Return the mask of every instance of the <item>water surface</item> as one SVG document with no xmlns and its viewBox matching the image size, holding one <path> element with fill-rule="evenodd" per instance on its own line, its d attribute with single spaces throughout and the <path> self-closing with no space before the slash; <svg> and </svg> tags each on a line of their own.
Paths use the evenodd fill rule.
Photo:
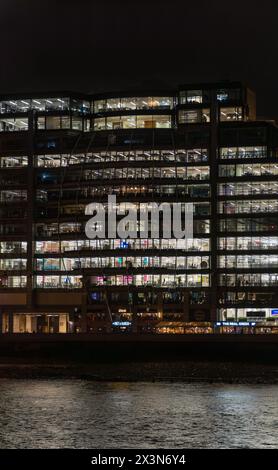
<svg viewBox="0 0 278 470">
<path fill-rule="evenodd" d="M 278 438 L 278 408 L 277 403 L 278 385 L 232 385 L 210 384 L 154 383 L 104 383 L 81 380 L 24 380 L 0 379 L 0 448 L 167 448 L 277 448 Z"/>
</svg>

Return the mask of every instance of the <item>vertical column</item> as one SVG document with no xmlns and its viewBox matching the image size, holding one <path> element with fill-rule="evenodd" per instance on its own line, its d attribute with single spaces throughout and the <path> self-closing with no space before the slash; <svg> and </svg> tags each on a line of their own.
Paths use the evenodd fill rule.
<svg viewBox="0 0 278 470">
<path fill-rule="evenodd" d="M 219 113 L 217 98 L 217 91 L 213 89 L 211 99 L 211 123 L 210 130 L 211 128 L 210 141 L 210 178 L 211 210 L 211 223 L 210 227 L 211 253 L 211 290 L 210 317 L 211 321 L 217 321 L 217 296 L 218 284 L 217 261 L 217 232 L 218 228 L 217 223 L 217 197 L 218 163 L 217 159 L 218 155 L 218 111 Z"/>
<path fill-rule="evenodd" d="M 29 141 L 28 145 L 29 149 L 28 154 L 27 185 L 27 299 L 26 306 L 28 310 L 33 309 L 33 279 L 34 241 L 33 228 L 34 214 L 35 202 L 34 173 L 34 164 L 33 160 L 34 156 L 34 147 L 35 125 L 35 115 L 34 111 L 29 111 L 28 116 L 28 125 Z"/>
<path fill-rule="evenodd" d="M 9 325 L 8 329 L 9 333 L 13 333 L 13 313 L 9 312 L 8 315 L 8 325 Z"/>
</svg>

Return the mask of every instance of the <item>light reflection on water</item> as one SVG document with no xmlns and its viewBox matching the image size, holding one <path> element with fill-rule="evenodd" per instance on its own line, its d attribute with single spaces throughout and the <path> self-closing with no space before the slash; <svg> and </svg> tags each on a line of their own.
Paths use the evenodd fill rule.
<svg viewBox="0 0 278 470">
<path fill-rule="evenodd" d="M 277 448 L 278 428 L 278 410 L 277 403 L 278 385 L 234 385 L 212 384 L 154 383 L 98 383 L 82 380 L 16 380 L 2 379 L 0 383 L 0 448 L 188 448 L 267 448 Z"/>
</svg>

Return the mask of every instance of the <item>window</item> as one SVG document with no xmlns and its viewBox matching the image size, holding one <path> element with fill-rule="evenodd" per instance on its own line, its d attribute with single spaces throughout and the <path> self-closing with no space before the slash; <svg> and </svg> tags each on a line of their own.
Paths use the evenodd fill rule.
<svg viewBox="0 0 278 470">
<path fill-rule="evenodd" d="M 153 126 L 151 127 L 160 128 L 170 128 L 171 126 L 171 116 L 166 116 L 160 115 L 162 116 L 155 116 L 157 115 L 153 116 Z"/>
<path fill-rule="evenodd" d="M 137 107 L 137 99 L 135 98 L 121 98 L 120 103 L 119 105 L 120 109 L 125 110 L 135 110 Z"/>
<path fill-rule="evenodd" d="M 243 119 L 243 111 L 242 107 L 221 107 L 220 110 L 220 121 L 239 121 Z"/>
<path fill-rule="evenodd" d="M 251 182 L 231 183 L 222 183 L 218 185 L 218 194 L 227 196 L 242 195 L 247 195 L 278 194 L 278 183 L 274 182 L 257 182 L 249 181 Z"/>
<path fill-rule="evenodd" d="M 35 276 L 35 287 L 40 288 L 61 288 L 66 289 L 64 288 L 72 289 L 81 288 L 82 286 L 81 276 L 68 276 L 48 275 L 44 275 L 42 276 Z"/>
<path fill-rule="evenodd" d="M 84 130 L 85 132 L 89 132 L 91 129 L 91 119 L 85 119 L 83 120 L 84 124 Z"/>
<path fill-rule="evenodd" d="M 226 321 L 228 320 L 233 321 L 254 321 L 263 320 L 267 318 L 273 318 L 273 314 L 272 311 L 277 309 L 273 308 L 259 307 L 261 308 L 221 308 L 219 311 L 219 321 Z"/>
<path fill-rule="evenodd" d="M 240 98 L 240 89 L 218 89 L 217 92 L 217 100 L 221 102 L 229 101 L 229 100 L 233 101 L 238 101 Z"/>
<path fill-rule="evenodd" d="M 106 121 L 106 128 L 109 129 L 114 129 L 131 128 L 135 128 L 136 126 L 136 116 L 122 116 L 118 117 L 108 117 Z"/>
<path fill-rule="evenodd" d="M 133 97 L 129 98 L 125 97 L 126 98 L 113 98 L 98 100 L 94 101 L 94 113 L 121 111 L 152 109 L 173 109 L 173 97 Z"/>
<path fill-rule="evenodd" d="M 179 122 L 180 124 L 201 123 L 205 123 L 210 122 L 210 111 L 209 109 L 205 109 L 197 108 L 199 109 L 189 110 L 180 110 L 179 113 Z"/>
<path fill-rule="evenodd" d="M 17 259 L 11 258 L 13 259 L 0 259 L 0 270 L 16 270 L 14 271 L 26 270 L 27 262 L 27 260 L 21 258 Z"/>
<path fill-rule="evenodd" d="M 20 254 L 28 252 L 27 251 L 27 242 L 18 242 L 20 241 L 13 242 L 9 241 L 11 242 L 0 242 L 0 252 L 3 253 L 11 253 L 16 254 L 16 253 Z"/>
<path fill-rule="evenodd" d="M 3 190 L 5 191 L 0 191 L 0 201 L 3 202 L 23 201 L 27 201 L 27 191 L 25 190 Z"/>
<path fill-rule="evenodd" d="M 238 201 L 227 201 L 219 202 L 218 209 L 219 213 L 231 214 L 250 213 L 278 212 L 278 200 L 240 200 Z"/>
<path fill-rule="evenodd" d="M 50 167 L 48 168 L 63 166 L 67 166 L 68 162 L 70 161 L 70 157 L 67 155 L 40 155 L 36 157 L 37 159 L 37 166 L 40 167 Z M 77 161 L 79 162 L 78 158 Z"/>
<path fill-rule="evenodd" d="M 220 148 L 220 159 L 244 159 L 251 158 L 249 159 L 258 158 L 263 158 L 267 157 L 267 147 L 263 146 L 257 146 L 253 147 L 224 147 Z"/>
<path fill-rule="evenodd" d="M 31 100 L 29 99 L 26 99 L 22 100 L 9 100 L 0 102 L 0 110 L 1 114 L 8 113 L 23 112 L 27 112 L 30 108 L 31 104 Z"/>
<path fill-rule="evenodd" d="M 198 104 L 203 102 L 202 90 L 188 90 L 186 91 L 181 91 L 180 94 L 180 104 L 183 104 L 194 103 Z"/>
<path fill-rule="evenodd" d="M 235 256 L 231 255 L 219 256 L 218 261 L 219 268 L 231 269 L 233 268 L 242 269 L 255 268 L 253 269 L 260 268 L 274 268 L 278 267 L 278 256 L 273 254 L 269 255 L 256 255 L 239 255 Z"/>
<path fill-rule="evenodd" d="M 140 98 L 136 98 L 136 109 L 172 109 L 173 105 L 173 98 L 171 97 L 144 97 Z"/>
<path fill-rule="evenodd" d="M 37 99 L 32 99 L 32 103 L 31 105 L 32 109 L 36 109 L 38 111 L 64 111 L 69 110 L 70 105 L 69 104 L 70 101 L 69 98 L 35 98 Z"/>
<path fill-rule="evenodd" d="M 9 168 L 9 167 L 13 168 L 17 168 L 24 167 L 28 165 L 28 157 L 26 156 L 8 156 L 6 157 L 1 157 L 0 160 L 0 164 L 2 168 Z"/>
<path fill-rule="evenodd" d="M 60 243 L 57 241 L 37 241 L 36 244 L 36 253 L 59 253 L 60 251 Z"/>
<path fill-rule="evenodd" d="M 70 128 L 70 117 L 68 116 L 61 116 L 61 127 L 62 129 L 66 129 Z"/>
<path fill-rule="evenodd" d="M 106 109 L 106 100 L 97 100 L 93 102 L 92 101 L 91 110 L 92 112 L 97 113 L 104 112 Z"/>
<path fill-rule="evenodd" d="M 49 116 L 50 117 L 46 117 L 46 129 L 60 129 L 61 127 L 61 119 L 59 115 L 59 117 Z"/>
<path fill-rule="evenodd" d="M 171 117 L 169 116 L 155 116 L 143 115 L 141 116 L 137 116 L 137 127 L 140 128 L 148 128 L 163 127 L 167 128 L 171 127 Z"/>
<path fill-rule="evenodd" d="M 142 275 L 127 275 L 105 276 L 91 276 L 91 285 L 118 285 L 116 286 L 124 285 L 147 286 L 149 285 L 155 287 L 187 287 L 209 287 L 210 283 L 209 274 L 199 274 L 185 275 L 187 274 L 173 275 L 170 274 L 166 275 L 156 275 L 144 274 Z"/>
<path fill-rule="evenodd" d="M 106 129 L 111 130 L 115 130 L 133 128 L 155 128 L 153 127 L 162 128 L 171 128 L 171 116 L 157 115 L 139 115 L 137 116 L 113 116 L 105 118 L 96 118 L 94 121 L 94 130 L 104 130 Z"/>
<path fill-rule="evenodd" d="M 45 129 L 46 127 L 45 120 L 45 116 L 40 117 L 42 116 L 38 117 L 37 120 L 37 129 Z"/>
<path fill-rule="evenodd" d="M 7 118 L 3 119 L 0 119 L 0 132 L 5 132 L 24 131 L 28 130 L 28 119 L 26 118 Z"/>
<path fill-rule="evenodd" d="M 74 117 L 72 117 L 72 129 L 78 130 L 82 131 L 82 118 Z"/>
<path fill-rule="evenodd" d="M 90 112 L 90 103 L 87 101 L 82 100 L 73 98 L 71 100 L 71 110 L 75 112 L 82 113 L 84 114 Z"/>
<path fill-rule="evenodd" d="M 94 120 L 94 130 L 105 130 L 106 128 L 106 119 L 104 118 L 97 118 L 95 119 Z"/>
<path fill-rule="evenodd" d="M 25 288 L 27 283 L 27 277 L 25 276 L 6 276 L 2 275 L 1 277 L 0 275 L 0 287 L 13 288 Z"/>
<path fill-rule="evenodd" d="M 120 110 L 121 108 L 121 99 L 119 98 L 116 98 L 112 99 L 107 99 L 106 102 L 106 111 Z"/>
<path fill-rule="evenodd" d="M 70 118 L 69 116 L 39 116 L 37 119 L 37 128 L 40 129 L 54 130 L 55 129 L 71 129 Z M 82 130 L 82 119 L 77 117 L 73 117 L 72 120 L 72 128 L 75 129 Z"/>
<path fill-rule="evenodd" d="M 219 223 L 220 232 L 274 232 L 278 229 L 278 225 L 277 218 L 273 217 L 263 217 L 261 218 L 242 218 L 244 219 L 237 218 L 225 219 L 221 219 Z"/>
<path fill-rule="evenodd" d="M 257 273 L 235 274 L 230 274 L 222 273 L 219 277 L 219 282 L 220 286 L 240 287 L 245 286 L 260 286 L 264 287 L 271 286 L 278 286 L 278 273 Z"/>
<path fill-rule="evenodd" d="M 258 236 L 254 237 L 236 237 L 218 238 L 218 245 L 220 249 L 225 250 L 273 250 L 278 248 L 278 237 L 271 237 Z"/>
<path fill-rule="evenodd" d="M 233 165 L 219 165 L 218 170 L 220 178 L 221 177 L 234 177 L 235 175 L 235 166 Z"/>
<path fill-rule="evenodd" d="M 229 165 L 219 165 L 219 176 L 226 177 L 232 177 L 237 176 L 235 177 L 264 176 L 278 176 L 278 165 L 274 164 L 259 164 L 245 163 L 247 164 Z"/>
</svg>

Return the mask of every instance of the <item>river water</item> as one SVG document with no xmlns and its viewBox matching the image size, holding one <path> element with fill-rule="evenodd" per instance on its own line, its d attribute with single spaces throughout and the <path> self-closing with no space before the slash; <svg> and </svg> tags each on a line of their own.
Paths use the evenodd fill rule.
<svg viewBox="0 0 278 470">
<path fill-rule="evenodd" d="M 167 448 L 277 448 L 278 438 L 278 385 L 235 385 L 213 384 L 155 383 L 104 383 L 81 380 L 24 380 L 0 379 L 0 448 Z"/>
</svg>

